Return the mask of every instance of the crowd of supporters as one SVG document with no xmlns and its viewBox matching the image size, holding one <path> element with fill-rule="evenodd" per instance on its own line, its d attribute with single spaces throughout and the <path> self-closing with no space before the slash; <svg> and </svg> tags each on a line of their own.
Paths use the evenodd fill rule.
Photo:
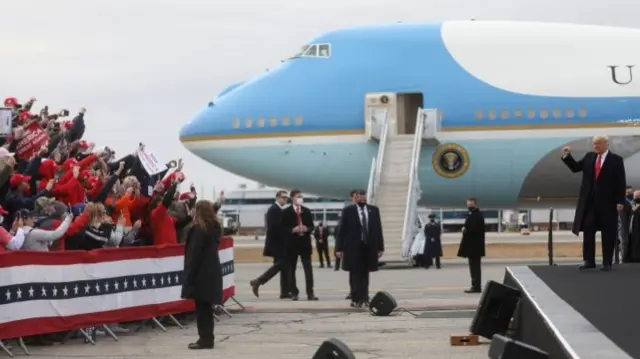
<svg viewBox="0 0 640 359">
<path fill-rule="evenodd" d="M 105 247 L 168 244 L 180 242 L 191 219 L 191 213 L 196 201 L 196 192 L 193 184 L 188 192 L 179 194 L 179 186 L 185 179 L 182 160 L 170 161 L 162 172 L 149 174 L 139 156 L 145 149 L 141 143 L 129 153 L 118 157 L 109 147 L 100 147 L 84 139 L 86 110 L 82 107 L 72 120 L 67 120 L 70 111 L 62 110 L 54 114 L 45 106 L 38 112 L 34 111 L 35 97 L 22 104 L 14 96 L 4 99 L 4 107 L 11 110 L 11 131 L 0 139 L 0 212 L 2 220 L 0 231 L 0 252 L 15 250 L 57 251 L 68 250 L 89 250 Z"/>
</svg>

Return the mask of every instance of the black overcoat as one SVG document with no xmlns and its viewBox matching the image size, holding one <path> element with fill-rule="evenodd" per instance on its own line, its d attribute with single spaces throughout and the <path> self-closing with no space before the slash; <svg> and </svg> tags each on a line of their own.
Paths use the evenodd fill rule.
<svg viewBox="0 0 640 359">
<path fill-rule="evenodd" d="M 223 278 L 221 265 L 218 250 L 222 231 L 217 221 L 213 228 L 208 229 L 195 225 L 192 226 L 188 233 L 185 245 L 185 249 L 182 292 L 181 297 L 185 299 L 191 299 L 213 304 L 222 304 L 223 292 Z"/>
</svg>

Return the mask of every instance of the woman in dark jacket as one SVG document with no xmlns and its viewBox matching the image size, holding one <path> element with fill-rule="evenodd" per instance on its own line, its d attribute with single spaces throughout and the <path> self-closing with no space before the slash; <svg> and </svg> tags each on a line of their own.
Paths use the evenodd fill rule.
<svg viewBox="0 0 640 359">
<path fill-rule="evenodd" d="M 188 349 L 214 349 L 214 337 L 213 306 L 222 304 L 223 287 L 221 266 L 218 251 L 222 230 L 217 218 L 216 208 L 212 202 L 205 200 L 201 200 L 196 203 L 191 227 L 188 231 L 185 247 L 182 298 L 195 300 L 199 339 L 194 343 L 189 344 Z"/>
</svg>

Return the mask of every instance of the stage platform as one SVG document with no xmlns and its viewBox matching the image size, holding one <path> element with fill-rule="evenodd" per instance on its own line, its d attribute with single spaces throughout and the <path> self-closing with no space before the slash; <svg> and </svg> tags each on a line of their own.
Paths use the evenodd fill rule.
<svg viewBox="0 0 640 359">
<path fill-rule="evenodd" d="M 603 272 L 598 269 L 579 272 L 575 266 L 544 266 L 508 267 L 505 274 L 504 283 L 522 291 L 522 299 L 514 317 L 512 337 L 546 351 L 555 359 L 617 359 L 640 358 L 640 264 L 625 264 L 615 266 L 612 271 Z"/>
</svg>

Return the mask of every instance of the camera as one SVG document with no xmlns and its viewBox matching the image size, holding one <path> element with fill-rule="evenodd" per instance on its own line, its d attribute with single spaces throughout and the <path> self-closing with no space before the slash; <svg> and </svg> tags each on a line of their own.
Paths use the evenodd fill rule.
<svg viewBox="0 0 640 359">
<path fill-rule="evenodd" d="M 69 116 L 69 111 L 65 109 L 63 109 L 62 111 L 61 109 L 60 115 L 61 117 L 65 117 Z"/>
</svg>

